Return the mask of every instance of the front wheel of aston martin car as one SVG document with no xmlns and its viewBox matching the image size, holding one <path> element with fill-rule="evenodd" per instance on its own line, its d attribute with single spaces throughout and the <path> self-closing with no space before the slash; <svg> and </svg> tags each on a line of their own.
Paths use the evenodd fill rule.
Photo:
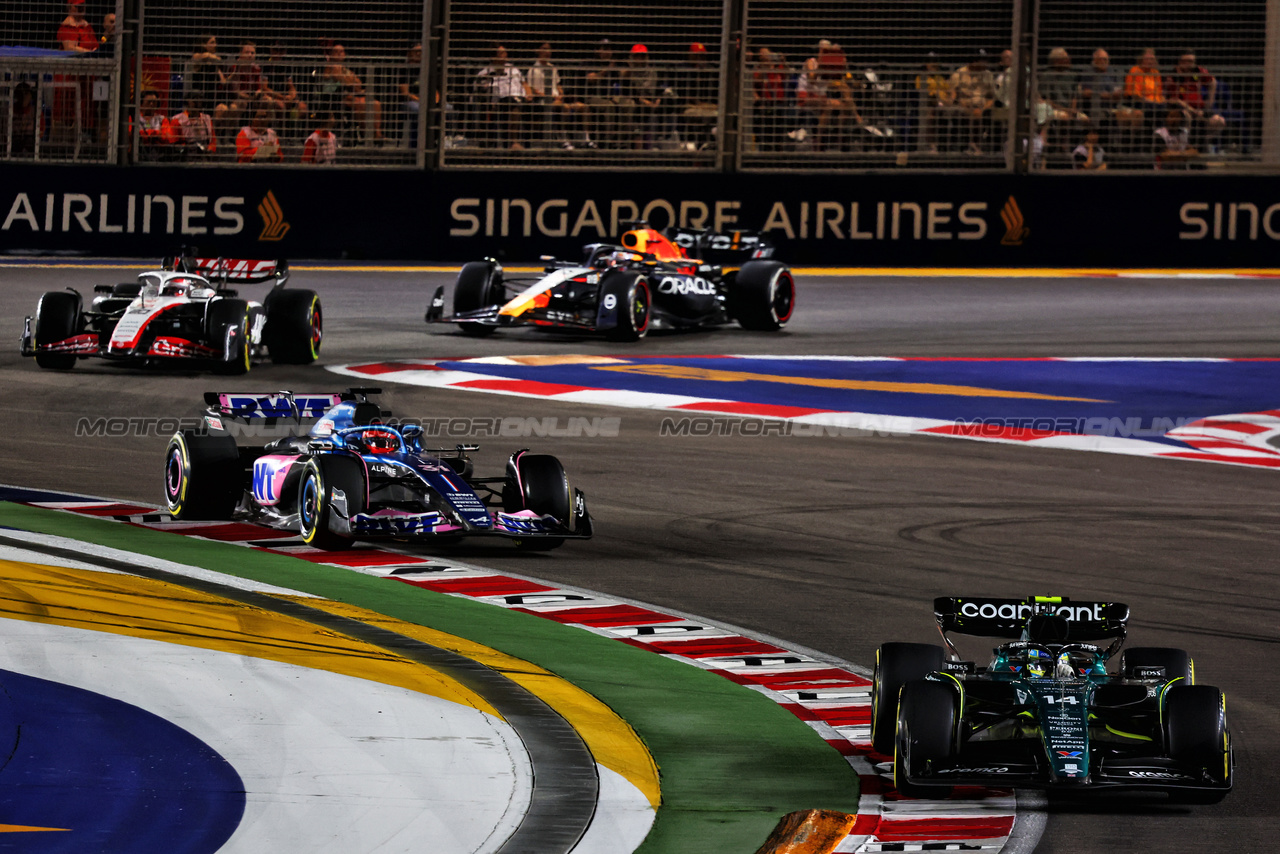
<svg viewBox="0 0 1280 854">
<path fill-rule="evenodd" d="M 943 683 L 912 680 L 902 687 L 896 726 L 896 740 L 894 758 L 894 786 L 906 797 L 945 797 L 950 794 L 950 787 L 918 786 L 910 783 L 909 776 L 918 776 L 931 763 L 948 761 L 954 756 L 956 744 L 957 713 L 955 693 Z"/>
<path fill-rule="evenodd" d="M 41 297 L 37 309 L 35 325 L 35 342 L 37 346 L 62 341 L 77 334 L 80 323 L 80 298 L 77 293 L 70 291 L 47 292 Z M 66 370 L 75 367 L 77 358 L 74 354 L 37 351 L 35 356 L 37 365 L 42 368 Z"/>
<path fill-rule="evenodd" d="M 895 642 L 882 644 L 877 651 L 872 690 L 872 746 L 877 752 L 887 756 L 893 754 L 898 707 L 899 692 L 906 682 L 922 679 L 928 674 L 942 669 L 945 657 L 942 647 L 928 644 Z"/>
<path fill-rule="evenodd" d="M 1199 769 L 1220 788 L 1200 790 L 1171 790 L 1171 798 L 1185 803 L 1217 803 L 1229 792 L 1231 781 L 1231 762 L 1230 737 L 1225 718 L 1225 700 L 1222 692 L 1213 686 L 1176 685 L 1168 689 L 1164 696 L 1163 720 L 1168 755 L 1188 770 Z"/>
<path fill-rule="evenodd" d="M 458 276 L 453 292 L 453 308 L 454 314 L 477 310 L 501 303 L 503 292 L 501 276 L 488 261 L 465 263 Z M 457 325 L 463 333 L 475 337 L 484 337 L 492 334 L 497 327 L 476 323 L 461 322 Z"/>
<path fill-rule="evenodd" d="M 563 466 L 557 458 L 549 455 L 521 454 L 516 461 L 520 482 L 509 481 L 504 492 L 504 508 L 509 512 L 530 510 L 541 516 L 549 515 L 562 525 L 567 525 L 571 517 L 571 500 L 572 492 Z M 517 547 L 529 551 L 547 551 L 563 545 L 563 538 L 553 537 L 531 537 L 514 540 Z"/>
<path fill-rule="evenodd" d="M 231 518 L 243 490 L 241 479 L 243 469 L 235 440 L 229 436 L 208 436 L 185 430 L 173 435 L 166 450 L 165 479 L 166 506 L 171 516 L 179 520 L 225 520 Z"/>
<path fill-rule="evenodd" d="M 319 357 L 323 333 L 322 311 L 319 297 L 315 292 L 308 290 L 286 290 L 278 293 L 267 305 L 267 318 L 265 334 L 268 351 L 274 364 L 310 364 Z"/>
<path fill-rule="evenodd" d="M 351 548 L 353 538 L 332 532 L 330 523 L 334 513 L 335 502 L 339 499 L 345 502 L 348 519 L 364 510 L 366 487 L 361 463 L 354 458 L 341 456 L 319 456 L 308 461 L 299 484 L 298 501 L 299 530 L 304 543 L 329 552 Z"/>
<path fill-rule="evenodd" d="M 617 307 L 617 324 L 606 333 L 609 339 L 615 341 L 637 341 L 647 334 L 650 323 L 652 307 L 647 278 L 641 273 L 622 271 L 612 271 L 603 278 L 600 288 L 601 303 L 607 307 L 611 298 Z"/>
<path fill-rule="evenodd" d="M 1152 667 L 1164 668 L 1164 681 L 1182 679 L 1185 685 L 1194 685 L 1194 666 L 1190 655 L 1184 650 L 1173 648 L 1133 647 L 1123 651 L 1121 659 L 1121 672 L 1125 677 L 1133 678 L 1137 668 Z"/>
<path fill-rule="evenodd" d="M 739 325 L 745 329 L 763 331 L 776 331 L 786 324 L 793 313 L 795 296 L 794 280 L 791 271 L 781 262 L 756 260 L 745 262 L 736 275 L 731 291 L 731 310 Z"/>
</svg>

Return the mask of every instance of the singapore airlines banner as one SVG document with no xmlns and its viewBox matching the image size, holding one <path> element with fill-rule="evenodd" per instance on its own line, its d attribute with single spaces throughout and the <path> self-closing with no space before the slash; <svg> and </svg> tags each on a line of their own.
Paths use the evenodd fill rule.
<svg viewBox="0 0 1280 854">
<path fill-rule="evenodd" d="M 631 220 L 724 231 L 759 230 L 779 245 L 778 256 L 792 263 L 855 266 L 1280 268 L 1280 180 L 1273 178 L 1190 175 L 1077 176 L 1068 174 L 856 175 L 506 172 L 446 172 L 310 169 L 72 167 L 0 165 L 0 253 L 68 253 L 160 257 L 187 245 L 205 253 L 239 257 L 326 258 L 453 262 L 489 256 L 525 262 L 546 254 L 575 259 L 585 244 L 613 239 Z"/>
</svg>

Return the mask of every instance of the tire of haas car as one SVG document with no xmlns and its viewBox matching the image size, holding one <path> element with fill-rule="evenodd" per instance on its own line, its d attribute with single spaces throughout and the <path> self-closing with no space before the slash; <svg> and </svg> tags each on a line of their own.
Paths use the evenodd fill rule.
<svg viewBox="0 0 1280 854">
<path fill-rule="evenodd" d="M 795 296 L 794 280 L 791 271 L 780 261 L 755 260 L 744 263 L 736 275 L 730 292 L 732 313 L 739 324 L 744 329 L 762 331 L 776 331 L 786 324 L 793 312 Z"/>
<path fill-rule="evenodd" d="M 43 343 L 62 341 L 77 334 L 80 330 L 81 300 L 77 293 L 70 291 L 46 292 L 41 298 L 37 308 L 34 335 L 37 347 Z M 75 366 L 77 359 L 76 354 L 46 352 L 36 352 L 36 364 L 42 368 L 67 370 Z"/>
<path fill-rule="evenodd" d="M 277 293 L 266 305 L 267 319 L 264 333 L 269 354 L 273 363 L 282 364 L 310 364 L 318 358 L 321 348 L 323 332 L 323 316 L 319 297 L 315 292 L 308 290 L 286 290 Z"/>
<path fill-rule="evenodd" d="M 908 771 L 917 771 L 930 761 L 946 761 L 954 756 L 958 713 L 955 692 L 942 682 L 910 681 L 902 687 L 896 726 L 896 741 L 894 757 L 894 786 L 906 797 L 945 797 L 950 794 L 950 787 L 916 786 L 907 781 Z"/>
<path fill-rule="evenodd" d="M 1165 693 L 1163 715 L 1166 743 L 1169 757 L 1188 766 L 1204 768 L 1215 781 L 1224 786 L 1223 789 L 1201 790 L 1172 790 L 1171 797 L 1175 800 L 1191 803 L 1216 803 L 1226 795 L 1231 773 L 1230 762 L 1229 736 L 1226 728 L 1224 699 L 1221 690 L 1210 686 L 1175 685 Z"/>
<path fill-rule="evenodd" d="M 510 489 L 504 492 L 504 508 L 509 512 L 531 510 L 540 515 L 550 515 L 565 525 L 569 522 L 571 510 L 571 489 L 563 466 L 556 457 L 548 455 L 522 454 L 517 462 L 520 479 L 520 484 L 510 484 Z M 518 548 L 528 551 L 549 551 L 563 544 L 563 538 L 551 537 L 517 538 L 514 543 Z"/>
<path fill-rule="evenodd" d="M 489 262 L 468 262 L 463 266 L 456 281 L 453 294 L 453 310 L 455 314 L 484 308 L 501 301 L 501 277 Z M 460 322 L 458 326 L 463 333 L 475 337 L 484 337 L 492 334 L 497 328 L 486 324 Z"/>
<path fill-rule="evenodd" d="M 165 476 L 165 493 L 168 512 L 174 518 L 180 520 L 230 520 L 243 491 L 243 469 L 235 440 L 229 436 L 208 436 L 185 430 L 172 436 L 166 451 Z"/>
<path fill-rule="evenodd" d="M 604 301 L 611 296 L 617 301 L 618 324 L 606 333 L 608 339 L 615 341 L 635 341 L 644 337 L 648 330 L 652 311 L 651 296 L 646 276 L 641 273 L 614 270 L 604 276 L 600 286 L 600 300 Z"/>
<path fill-rule="evenodd" d="M 235 347 L 222 362 L 217 363 L 215 370 L 219 373 L 233 375 L 245 374 L 250 370 L 252 353 L 249 340 L 248 305 L 245 300 L 230 298 L 220 298 L 211 301 L 207 308 L 205 327 L 210 343 L 215 346 L 221 345 L 226 341 L 228 328 L 235 328 L 239 330 Z"/>
<path fill-rule="evenodd" d="M 894 642 L 882 644 L 877 651 L 872 692 L 872 741 L 874 750 L 883 755 L 892 756 L 894 749 L 899 693 L 903 685 L 909 682 L 922 679 L 930 673 L 942 669 L 945 658 L 944 650 L 939 646 L 927 644 Z"/>
<path fill-rule="evenodd" d="M 300 533 L 305 544 L 328 551 L 340 551 L 351 547 L 354 539 L 332 532 L 329 525 L 332 513 L 333 489 L 340 489 L 346 497 L 349 516 L 365 510 L 366 487 L 362 463 L 354 457 L 334 455 L 322 455 L 308 460 L 299 484 L 298 509 Z"/>
<path fill-rule="evenodd" d="M 1121 658 L 1121 672 L 1126 677 L 1132 677 L 1135 669 L 1139 667 L 1163 667 L 1165 672 L 1165 681 L 1171 681 L 1181 678 L 1185 685 L 1194 685 L 1194 664 L 1189 654 L 1184 650 L 1173 648 L 1133 647 L 1124 651 Z"/>
</svg>

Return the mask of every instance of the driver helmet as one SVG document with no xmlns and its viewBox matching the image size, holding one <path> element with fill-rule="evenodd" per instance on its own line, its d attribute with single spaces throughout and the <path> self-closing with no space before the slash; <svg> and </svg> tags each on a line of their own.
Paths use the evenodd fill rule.
<svg viewBox="0 0 1280 854">
<path fill-rule="evenodd" d="M 1047 651 L 1035 648 L 1026 650 L 1026 675 L 1035 678 L 1044 678 L 1054 665 L 1053 658 Z"/>
<path fill-rule="evenodd" d="M 395 452 L 399 446 L 398 438 L 395 433 L 388 430 L 370 429 L 364 431 L 360 437 L 360 441 L 369 452 L 375 454 L 386 454 Z"/>
</svg>

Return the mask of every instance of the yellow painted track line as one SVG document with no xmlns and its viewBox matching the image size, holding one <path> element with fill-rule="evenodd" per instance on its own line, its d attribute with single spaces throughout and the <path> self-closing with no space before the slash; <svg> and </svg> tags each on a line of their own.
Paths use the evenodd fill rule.
<svg viewBox="0 0 1280 854">
<path fill-rule="evenodd" d="M 874 267 L 803 266 L 792 268 L 796 275 L 818 277 L 852 277 L 1065 278 L 1227 278 L 1280 278 L 1280 268 L 1185 268 L 1060 268 L 1038 267 L 1004 268 L 978 267 Z M 457 273 L 462 265 L 364 264 L 336 264 L 299 262 L 290 264 L 290 270 L 302 272 L 343 272 L 358 273 L 379 272 L 402 273 Z M 31 259 L 0 262 L 0 268 L 74 269 L 89 271 L 150 268 L 155 262 L 135 261 L 114 263 L 100 262 L 76 263 Z M 504 266 L 504 270 L 513 273 L 537 273 L 543 271 L 543 266 Z"/>
</svg>

